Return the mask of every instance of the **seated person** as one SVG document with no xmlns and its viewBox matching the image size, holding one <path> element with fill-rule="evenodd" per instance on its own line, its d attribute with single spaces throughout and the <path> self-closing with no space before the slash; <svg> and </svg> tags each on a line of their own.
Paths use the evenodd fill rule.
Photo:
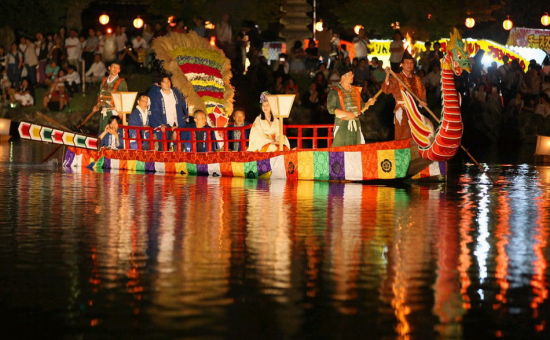
<svg viewBox="0 0 550 340">
<path fill-rule="evenodd" d="M 207 124 L 207 117 L 205 112 L 201 110 L 196 110 L 194 114 L 194 123 L 191 123 L 189 127 L 194 128 L 211 128 Z M 194 131 L 196 141 L 215 140 L 215 136 L 213 131 L 209 133 L 206 131 Z M 212 142 L 210 146 L 205 142 L 196 142 L 196 152 L 207 152 L 216 150 L 216 142 Z M 186 150 L 193 151 L 191 143 L 186 143 Z M 192 140 L 187 132 L 185 140 Z"/>
<path fill-rule="evenodd" d="M 232 117 L 233 123 L 228 126 L 231 127 L 240 127 L 245 126 L 249 124 L 245 119 L 245 113 L 244 109 L 239 109 L 234 110 Z M 243 137 L 243 139 L 248 139 L 251 131 L 247 128 L 245 135 L 246 136 L 241 136 L 241 130 L 230 130 L 228 133 L 228 140 L 239 140 Z M 235 141 L 230 143 L 230 149 L 234 151 L 241 151 L 245 148 L 241 148 L 241 141 Z"/>
<path fill-rule="evenodd" d="M 149 126 L 149 118 L 151 113 L 149 108 L 150 106 L 149 97 L 145 94 L 139 94 L 137 100 L 137 105 L 129 116 L 128 121 L 128 126 L 133 126 L 142 127 Z M 138 130 L 129 129 L 129 136 L 134 140 L 130 140 L 130 149 L 138 149 L 139 142 L 136 140 Z M 146 131 L 140 130 L 140 136 L 143 141 L 141 145 L 141 150 L 149 150 L 149 142 L 144 141 L 149 138 L 149 133 Z"/>
<path fill-rule="evenodd" d="M 33 106 L 34 104 L 34 100 L 32 88 L 30 86 L 29 80 L 25 78 L 26 79 L 23 79 L 19 87 L 13 94 L 13 100 L 18 103 L 21 107 L 26 107 Z"/>
<path fill-rule="evenodd" d="M 101 82 L 107 71 L 106 67 L 101 58 L 101 55 L 97 54 L 94 57 L 94 61 L 86 73 L 85 72 L 86 78 L 86 82 L 93 83 L 97 83 Z"/>
<path fill-rule="evenodd" d="M 69 66 L 68 69 L 67 74 L 62 77 L 62 79 L 68 91 L 70 96 L 78 92 L 80 83 L 80 76 L 78 72 L 76 72 L 73 66 Z"/>
<path fill-rule="evenodd" d="M 104 131 L 97 138 L 100 139 L 100 146 L 115 150 L 118 149 L 123 149 L 123 145 L 122 130 L 118 128 L 121 123 L 121 119 L 117 116 L 111 116 L 106 126 Z"/>
<path fill-rule="evenodd" d="M 250 131 L 249 145 L 247 151 L 272 152 L 279 150 L 279 126 L 280 122 L 279 119 L 274 117 L 267 99 L 268 92 L 263 92 L 260 97 L 260 101 L 262 105 L 262 113 L 256 118 Z M 284 150 L 289 150 L 290 146 L 289 142 L 286 136 L 283 136 Z"/>
<path fill-rule="evenodd" d="M 58 66 L 55 60 L 52 60 L 46 65 L 45 70 L 45 82 L 48 86 L 49 85 L 54 82 L 57 77 L 60 70 L 60 66 Z"/>
<path fill-rule="evenodd" d="M 69 102 L 69 96 L 66 90 L 63 82 L 58 77 L 50 86 L 48 93 L 44 96 L 43 101 L 43 107 L 52 111 L 62 111 Z M 59 75 L 63 76 L 64 74 L 63 70 L 59 71 Z"/>
</svg>

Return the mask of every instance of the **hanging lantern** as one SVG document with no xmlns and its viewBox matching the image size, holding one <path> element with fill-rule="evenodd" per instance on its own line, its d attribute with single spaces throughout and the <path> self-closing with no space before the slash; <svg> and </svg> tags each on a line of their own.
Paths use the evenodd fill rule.
<svg viewBox="0 0 550 340">
<path fill-rule="evenodd" d="M 357 34 L 358 35 L 362 28 L 363 30 L 364 28 L 364 26 L 362 25 L 358 25 L 360 24 L 354 26 L 354 30 L 355 34 Z"/>
<path fill-rule="evenodd" d="M 175 17 L 176 16 L 169 16 L 167 22 L 168 23 L 170 27 L 174 27 L 176 26 Z"/>
<path fill-rule="evenodd" d="M 512 19 L 511 21 L 508 15 L 507 19 L 504 20 L 502 25 L 505 30 L 511 30 L 513 28 L 513 24 Z"/>
<path fill-rule="evenodd" d="M 550 25 L 550 15 L 549 17 L 548 13 L 545 13 L 541 18 L 541 22 L 543 26 L 547 26 Z"/>
<path fill-rule="evenodd" d="M 205 29 L 211 30 L 215 29 L 215 24 L 209 21 L 205 21 Z"/>
<path fill-rule="evenodd" d="M 108 27 L 110 28 L 107 28 L 106 33 L 108 34 L 112 34 L 113 31 L 112 28 Z"/>
<path fill-rule="evenodd" d="M 133 21 L 133 26 L 137 29 L 141 29 L 144 25 L 144 20 L 138 16 Z"/>
<path fill-rule="evenodd" d="M 107 25 L 109 23 L 110 19 L 109 15 L 108 15 L 104 13 L 99 16 L 99 21 L 101 25 Z"/>
<path fill-rule="evenodd" d="M 472 28 L 475 26 L 475 22 L 476 23 L 474 18 L 472 17 L 467 17 L 465 20 L 465 26 L 468 28 Z"/>
<path fill-rule="evenodd" d="M 316 21 L 314 28 L 315 26 L 315 30 L 320 32 L 323 31 L 323 21 L 321 20 L 317 22 Z"/>
</svg>

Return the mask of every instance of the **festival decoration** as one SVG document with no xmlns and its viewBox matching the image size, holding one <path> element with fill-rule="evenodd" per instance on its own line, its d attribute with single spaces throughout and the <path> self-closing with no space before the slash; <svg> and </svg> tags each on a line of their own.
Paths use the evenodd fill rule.
<svg viewBox="0 0 550 340">
<path fill-rule="evenodd" d="M 326 150 L 295 150 L 269 153 L 249 152 L 212 152 L 208 153 L 142 152 L 131 150 L 115 150 L 103 149 L 96 151 L 80 149 L 69 147 L 65 154 L 64 165 L 76 171 L 88 169 L 99 171 L 106 169 L 114 169 L 134 171 L 180 174 L 198 176 L 264 178 L 298 180 L 349 180 L 353 181 L 403 178 L 407 177 L 411 158 L 410 140 L 403 140 L 343 147 Z M 433 162 L 415 174 L 412 178 L 421 178 L 446 175 L 446 162 Z"/>
<path fill-rule="evenodd" d="M 468 28 L 472 28 L 474 27 L 476 23 L 474 18 L 473 17 L 469 17 L 465 19 L 465 26 Z"/>
<path fill-rule="evenodd" d="M 536 144 L 535 155 L 550 156 L 550 136 L 544 136 L 538 135 Z"/>
<path fill-rule="evenodd" d="M 358 35 L 362 28 L 363 29 L 365 28 L 363 27 L 365 26 L 361 25 L 357 24 L 359 25 L 355 25 L 353 31 L 354 29 L 354 33 Z"/>
<path fill-rule="evenodd" d="M 107 25 L 109 23 L 110 19 L 109 15 L 105 14 L 103 14 L 99 16 L 99 21 L 101 25 Z"/>
<path fill-rule="evenodd" d="M 547 26 L 550 25 L 550 17 L 547 12 L 541 17 L 541 23 L 543 26 Z"/>
<path fill-rule="evenodd" d="M 443 116 L 440 125 L 435 129 L 429 120 L 418 109 L 412 95 L 406 90 L 402 90 L 402 94 L 405 102 L 405 107 L 408 118 L 412 136 L 414 140 L 418 145 L 419 153 L 422 158 L 434 161 L 445 161 L 453 157 L 456 153 L 461 144 L 461 140 L 463 128 L 460 109 L 460 102 L 459 95 L 455 87 L 454 79 L 454 75 L 461 75 L 463 70 L 470 72 L 470 65 L 468 54 L 465 50 L 465 46 L 457 29 L 455 27 L 448 44 L 446 53 L 441 62 L 441 77 Z"/>
<path fill-rule="evenodd" d="M 168 23 L 170 27 L 174 27 L 176 26 L 175 17 L 176 16 L 169 16 L 167 20 L 167 24 Z"/>
<path fill-rule="evenodd" d="M 188 33 L 180 33 L 172 32 L 165 36 L 153 40 L 153 47 L 159 60 L 163 61 L 163 68 L 172 74 L 172 82 L 185 96 L 189 105 L 197 109 L 204 110 L 209 118 L 212 113 L 215 117 L 214 121 L 218 121 L 217 116 L 228 116 L 232 113 L 233 105 L 234 90 L 230 83 L 231 75 L 231 68 L 229 59 L 225 57 L 222 51 L 215 46 L 211 46 L 208 40 L 192 31 Z M 213 125 L 217 127 L 224 127 L 219 125 Z"/>
<path fill-rule="evenodd" d="M 48 127 L 26 122 L 21 122 L 18 127 L 19 137 L 25 139 L 73 146 L 79 148 L 85 148 L 95 150 L 98 148 L 98 140 L 97 138 L 76 133 L 68 132 L 55 129 Z"/>
<path fill-rule="evenodd" d="M 292 106 L 295 98 L 295 94 L 277 94 L 273 95 L 267 95 L 267 99 L 271 108 L 272 112 L 275 117 L 279 118 L 280 122 L 279 127 L 279 151 L 283 150 L 284 139 L 283 126 L 283 119 L 289 117 Z"/>
<path fill-rule="evenodd" d="M 511 21 L 508 15 L 507 19 L 504 20 L 502 25 L 504 29 L 509 31 L 510 30 L 513 28 L 513 24 L 512 19 Z"/>
<path fill-rule="evenodd" d="M 137 29 L 141 29 L 143 27 L 144 23 L 143 19 L 142 18 L 138 16 L 133 21 L 133 26 Z"/>
</svg>

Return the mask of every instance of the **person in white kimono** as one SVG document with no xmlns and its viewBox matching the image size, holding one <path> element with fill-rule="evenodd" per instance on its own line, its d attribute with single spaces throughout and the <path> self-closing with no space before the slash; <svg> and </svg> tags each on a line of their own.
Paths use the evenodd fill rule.
<svg viewBox="0 0 550 340">
<path fill-rule="evenodd" d="M 263 92 L 260 98 L 260 102 L 262 105 L 262 113 L 254 120 L 250 133 L 248 151 L 265 152 L 273 152 L 279 150 L 279 139 L 280 141 L 279 128 L 280 120 L 272 115 L 271 108 L 267 99 L 268 92 Z M 283 135 L 284 150 L 290 150 L 290 145 L 287 137 Z"/>
</svg>

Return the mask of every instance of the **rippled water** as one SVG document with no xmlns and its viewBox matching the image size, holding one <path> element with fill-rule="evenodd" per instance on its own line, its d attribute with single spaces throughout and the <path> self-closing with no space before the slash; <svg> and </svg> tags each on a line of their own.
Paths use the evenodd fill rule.
<svg viewBox="0 0 550 340">
<path fill-rule="evenodd" d="M 498 183 L 493 185 L 474 169 L 458 166 L 447 185 L 387 187 L 301 181 L 295 182 L 112 173 L 64 173 L 49 167 L 29 165 L 42 158 L 48 147 L 25 147 L 3 144 L 0 149 L 0 302 L 2 323 L 25 334 L 96 338 L 265 338 L 288 339 L 319 338 L 466 338 L 549 338 L 550 305 L 549 301 L 550 167 L 524 165 L 491 167 L 491 175 Z"/>
</svg>

